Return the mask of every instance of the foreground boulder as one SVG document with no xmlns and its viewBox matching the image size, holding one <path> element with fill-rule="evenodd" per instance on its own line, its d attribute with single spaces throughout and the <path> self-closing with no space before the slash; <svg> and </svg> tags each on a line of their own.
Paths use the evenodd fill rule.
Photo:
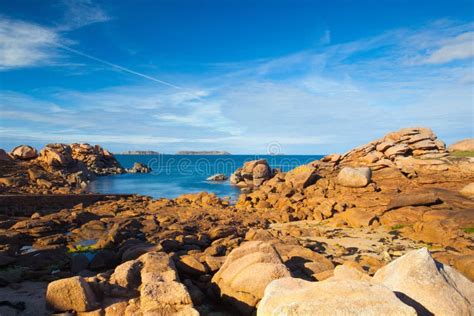
<svg viewBox="0 0 474 316">
<path fill-rule="evenodd" d="M 352 280 L 333 280 L 329 279 L 321 282 L 310 282 L 299 279 L 291 278 L 282 278 L 269 284 L 265 290 L 265 294 L 258 307 L 257 315 L 362 315 L 416 315 L 416 311 L 399 300 L 395 294 L 386 287 L 378 285 L 373 285 L 367 282 Z"/>
<path fill-rule="evenodd" d="M 371 169 L 367 167 L 362 167 L 356 168 L 344 167 L 339 173 L 337 177 L 337 183 L 343 186 L 357 188 L 366 186 L 370 183 L 371 179 Z"/>
<path fill-rule="evenodd" d="M 55 311 L 62 312 L 72 310 L 79 312 L 89 311 L 95 307 L 96 303 L 96 298 L 94 293 L 87 282 L 81 276 L 76 276 L 51 282 L 48 286 L 46 296 L 46 300 L 48 307 Z"/>
<path fill-rule="evenodd" d="M 448 266 L 435 262 L 426 248 L 412 251 L 394 261 L 377 271 L 372 280 L 372 283 L 382 285 L 399 294 L 398 296 L 407 304 L 413 306 L 420 313 L 432 313 L 436 315 L 470 315 L 472 311 L 474 300 L 474 283 L 470 281 L 458 272 Z"/>
<path fill-rule="evenodd" d="M 26 145 L 21 145 L 16 147 L 12 150 L 10 154 L 15 158 L 22 160 L 28 160 L 36 158 L 38 154 L 36 149 L 30 146 Z"/>
<path fill-rule="evenodd" d="M 243 314 L 248 315 L 254 311 L 255 307 L 263 296 L 265 288 L 272 281 L 284 277 L 289 277 L 290 274 L 275 249 L 268 243 L 257 241 L 252 241 L 244 244 L 230 253 L 220 270 L 212 277 L 212 282 L 218 294 L 224 300 L 231 304 Z"/>
</svg>

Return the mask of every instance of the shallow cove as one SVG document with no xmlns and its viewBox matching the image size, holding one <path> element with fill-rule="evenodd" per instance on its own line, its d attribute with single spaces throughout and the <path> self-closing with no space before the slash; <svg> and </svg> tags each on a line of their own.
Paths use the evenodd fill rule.
<svg viewBox="0 0 474 316">
<path fill-rule="evenodd" d="M 205 191 L 214 193 L 220 197 L 230 196 L 234 201 L 238 196 L 241 190 L 229 184 L 229 181 L 217 182 L 206 181 L 207 177 L 218 173 L 222 173 L 228 176 L 247 161 L 258 159 L 266 159 L 272 168 L 278 168 L 283 171 L 287 171 L 299 166 L 322 158 L 322 155 L 116 155 L 117 160 L 121 163 L 124 168 L 131 168 L 134 162 L 140 162 L 152 168 L 152 172 L 148 174 L 125 174 L 100 177 L 89 184 L 88 190 L 92 192 L 109 194 L 114 193 L 132 193 L 156 197 L 175 198 L 181 194 Z"/>
</svg>

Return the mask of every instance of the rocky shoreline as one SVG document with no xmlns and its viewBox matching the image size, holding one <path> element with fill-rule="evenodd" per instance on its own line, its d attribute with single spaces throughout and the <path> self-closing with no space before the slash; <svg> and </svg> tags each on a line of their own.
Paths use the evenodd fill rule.
<svg viewBox="0 0 474 316">
<path fill-rule="evenodd" d="M 30 315 L 71 312 L 81 315 L 291 315 L 415 314 L 458 315 L 474 315 L 474 158 L 455 155 L 428 128 L 408 128 L 395 132 L 341 155 L 333 154 L 285 173 L 272 169 L 262 160 L 248 162 L 229 179 L 244 190 L 235 206 L 209 193 L 187 194 L 174 199 L 153 199 L 141 196 L 117 197 L 86 205 L 80 204 L 55 212 L 39 210 L 29 217 L 2 215 L 0 221 L 0 294 L 8 304 L 0 305 L 0 314 L 15 313 Z M 81 184 L 94 176 L 125 172 L 113 156 L 98 145 L 47 145 L 39 154 L 31 147 L 18 147 L 9 154 L 0 151 L 1 193 L 79 193 Z M 27 298 L 20 291 L 43 294 Z"/>
</svg>

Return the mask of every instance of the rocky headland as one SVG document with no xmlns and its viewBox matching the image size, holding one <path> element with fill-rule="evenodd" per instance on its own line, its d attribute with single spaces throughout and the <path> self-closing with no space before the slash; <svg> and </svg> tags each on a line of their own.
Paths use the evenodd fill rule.
<svg viewBox="0 0 474 316">
<path fill-rule="evenodd" d="M 0 224 L 0 295 L 4 304 L 0 306 L 0 313 L 22 313 L 32 315 L 51 313 L 73 312 L 79 315 L 200 315 L 359 315 L 472 315 L 474 311 L 474 163 L 473 158 L 452 154 L 429 128 L 408 128 L 395 132 L 343 154 L 330 155 L 285 173 L 271 169 L 265 160 L 248 162 L 229 179 L 246 190 L 235 205 L 208 193 L 187 194 L 174 199 L 153 199 L 141 196 L 117 197 L 86 206 L 81 204 L 54 212 L 39 210 L 29 217 L 1 216 Z M 57 170 L 44 163 L 45 158 L 28 147 L 0 154 L 2 175 L 22 177 L 30 184 L 29 169 L 38 168 L 56 176 Z M 85 170 L 92 173 L 100 158 L 75 158 L 71 147 L 72 165 L 86 165 Z M 108 158 L 109 163 L 101 166 L 106 170 L 122 170 Z M 13 184 L 7 192 L 28 192 Z"/>
</svg>

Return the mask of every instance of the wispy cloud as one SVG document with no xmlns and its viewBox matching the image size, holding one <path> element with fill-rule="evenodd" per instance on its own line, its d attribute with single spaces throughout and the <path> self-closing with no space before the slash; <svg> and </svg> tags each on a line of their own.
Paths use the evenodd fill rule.
<svg viewBox="0 0 474 316">
<path fill-rule="evenodd" d="M 12 92 L 4 93 L 0 103 L 1 136 L 5 139 L 34 138 L 38 141 L 84 141 L 104 143 L 120 149 L 137 146 L 171 152 L 175 149 L 219 149 L 239 153 L 265 153 L 269 143 L 278 143 L 283 153 L 318 153 L 341 152 L 402 127 L 417 125 L 431 126 L 447 143 L 473 135 L 473 56 L 464 52 L 466 43 L 472 42 L 473 24 L 441 21 L 416 29 L 391 30 L 373 37 L 340 44 L 332 44 L 276 58 L 212 65 L 213 70 L 222 67 L 218 77 L 209 77 L 205 74 L 188 77 L 180 86 L 190 86 L 194 95 L 168 85 L 154 84 L 153 80 L 146 80 L 139 86 L 117 86 L 91 92 L 64 90 L 52 91 L 44 100 Z M 36 128 L 25 129 L 25 123 Z"/>
<path fill-rule="evenodd" d="M 56 57 L 58 53 L 55 47 L 61 40 L 60 34 L 48 28 L 36 24 L 12 20 L 0 15 L 0 70 L 5 69 L 23 67 L 34 65 L 40 66 L 46 64 Z"/>
<path fill-rule="evenodd" d="M 474 57 L 474 32 L 467 32 L 450 39 L 447 39 L 444 45 L 434 51 L 430 55 L 426 60 L 426 63 L 437 64 L 447 63 L 453 61 L 466 59 Z"/>
<path fill-rule="evenodd" d="M 65 8 L 64 16 L 62 20 L 58 25 L 56 29 L 60 31 L 67 31 L 76 29 L 92 24 L 107 21 L 111 19 L 107 13 L 98 5 L 93 3 L 91 0 L 62 0 Z"/>
</svg>

